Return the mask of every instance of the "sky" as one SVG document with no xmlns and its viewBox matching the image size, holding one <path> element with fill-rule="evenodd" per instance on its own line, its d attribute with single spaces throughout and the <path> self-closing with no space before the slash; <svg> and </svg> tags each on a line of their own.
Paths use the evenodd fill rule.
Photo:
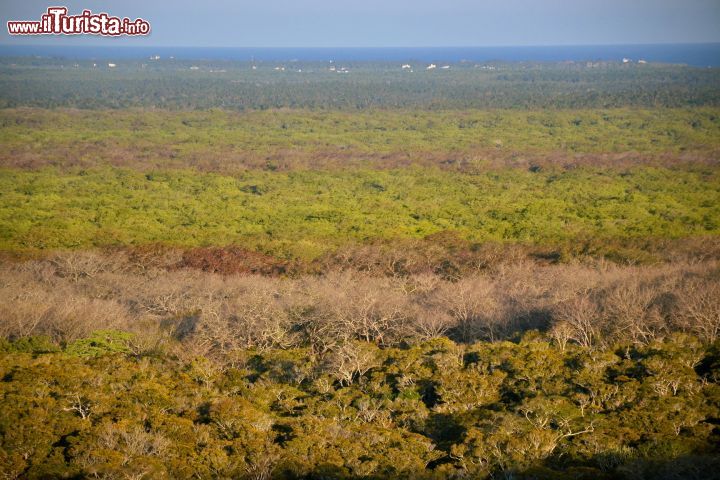
<svg viewBox="0 0 720 480">
<path fill-rule="evenodd" d="M 375 47 L 576 45 L 592 45 L 720 42 L 720 0 L 258 0 L 180 0 L 164 1 L 152 0 L 76 1 L 0 0 L 0 12 L 3 24 L 0 45 L 121 45 L 227 47 Z M 148 37 L 124 38 L 108 38 L 93 36 L 9 36 L 5 23 L 9 20 L 38 20 L 48 6 L 65 5 L 73 15 L 85 9 L 133 19 L 141 17 L 151 22 L 152 32 Z"/>
</svg>

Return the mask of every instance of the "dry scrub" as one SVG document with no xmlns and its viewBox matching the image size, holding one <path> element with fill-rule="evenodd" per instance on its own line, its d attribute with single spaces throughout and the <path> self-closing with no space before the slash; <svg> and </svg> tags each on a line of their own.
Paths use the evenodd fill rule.
<svg viewBox="0 0 720 480">
<path fill-rule="evenodd" d="M 135 348 L 151 348 L 159 343 L 180 341 L 185 351 L 202 355 L 223 355 L 240 348 L 269 349 L 308 345 L 317 353 L 333 352 L 357 339 L 387 347 L 446 335 L 461 342 L 505 340 L 531 328 L 546 331 L 563 349 L 570 342 L 589 347 L 611 345 L 619 341 L 646 344 L 673 331 L 691 332 L 709 343 L 720 337 L 720 270 L 716 261 L 674 263 L 657 266 L 620 266 L 602 262 L 591 265 L 544 265 L 522 261 L 499 265 L 453 281 L 434 273 L 384 277 L 351 270 L 287 278 L 248 274 L 223 275 L 191 269 L 166 270 L 121 251 L 113 254 L 84 252 L 59 254 L 47 259 L 3 263 L 0 267 L 0 334 L 8 339 L 45 334 L 58 343 L 73 341 L 99 329 L 120 329 L 138 333 Z M 177 260 L 165 258 L 154 262 L 158 265 Z"/>
</svg>

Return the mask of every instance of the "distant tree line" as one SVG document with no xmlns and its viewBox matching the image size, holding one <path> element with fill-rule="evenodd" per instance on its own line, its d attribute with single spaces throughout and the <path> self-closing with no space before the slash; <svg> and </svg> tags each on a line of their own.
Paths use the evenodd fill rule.
<svg viewBox="0 0 720 480">
<path fill-rule="evenodd" d="M 4 59 L 0 66 L 0 108 L 27 106 L 48 108 L 69 107 L 86 109 L 144 107 L 179 109 L 206 109 L 211 108 L 248 109 L 297 108 L 353 110 L 371 108 L 411 108 L 434 109 L 459 108 L 609 108 L 628 106 L 641 107 L 685 107 L 720 104 L 719 74 L 717 70 L 675 66 L 626 66 L 610 64 L 600 69 L 586 68 L 584 64 L 505 64 L 494 70 L 478 69 L 471 65 L 458 65 L 447 71 L 426 71 L 422 68 L 412 73 L 400 71 L 399 66 L 384 64 L 352 64 L 348 75 L 328 71 L 327 64 L 295 64 L 286 71 L 275 71 L 269 64 L 253 71 L 247 63 L 204 64 L 201 70 L 191 70 L 189 62 L 144 66 L 134 60 L 114 69 L 90 66 L 86 61 L 77 67 L 73 61 L 14 59 Z"/>
</svg>

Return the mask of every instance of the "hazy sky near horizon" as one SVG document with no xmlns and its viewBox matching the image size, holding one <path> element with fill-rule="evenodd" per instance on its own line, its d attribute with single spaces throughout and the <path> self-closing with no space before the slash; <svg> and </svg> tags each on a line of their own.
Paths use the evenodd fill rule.
<svg viewBox="0 0 720 480">
<path fill-rule="evenodd" d="M 11 37 L 4 25 L 0 44 L 114 45 L 266 47 L 301 47 L 458 46 L 547 45 L 720 42 L 720 0 L 263 0 L 259 1 L 231 0 L 192 0 L 152 1 L 148 0 L 76 1 L 0 0 L 3 25 L 9 20 L 38 20 L 48 6 L 65 5 L 73 15 L 85 9 L 133 19 L 141 16 L 152 24 L 152 33 L 149 37 L 129 38 L 105 38 L 94 36 L 65 36 Z"/>
</svg>

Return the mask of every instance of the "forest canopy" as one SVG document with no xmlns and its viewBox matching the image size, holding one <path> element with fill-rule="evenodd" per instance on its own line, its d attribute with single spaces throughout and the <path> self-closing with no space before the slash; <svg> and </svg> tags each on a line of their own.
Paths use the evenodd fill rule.
<svg viewBox="0 0 720 480">
<path fill-rule="evenodd" d="M 242 109 L 300 108 L 353 110 L 369 108 L 455 109 L 480 108 L 510 108 L 514 109 L 543 108 L 688 107 L 720 105 L 717 85 L 720 74 L 719 70 L 675 65 L 650 64 L 640 65 L 615 62 L 535 63 L 456 63 L 447 70 L 425 70 L 426 64 L 411 62 L 415 68 L 413 72 L 401 69 L 400 63 L 349 62 L 345 65 L 299 62 L 258 62 L 253 70 L 251 62 L 184 61 L 167 59 L 157 62 L 101 60 L 73 60 L 57 58 L 7 58 L 0 58 L 0 108 L 27 106 L 50 108 L 69 107 L 86 109 L 144 107 L 171 109 Z M 110 69 L 106 63 L 116 61 L 117 67 Z M 347 74 L 337 72 L 341 68 L 347 68 Z"/>
<path fill-rule="evenodd" d="M 0 59 L 0 470 L 3 478 L 136 479 L 191 478 L 266 480 L 377 479 L 720 479 L 720 74 L 719 70 L 633 62 L 455 63 L 426 71 L 424 64 L 350 63 L 127 60 L 4 57 Z"/>
</svg>

